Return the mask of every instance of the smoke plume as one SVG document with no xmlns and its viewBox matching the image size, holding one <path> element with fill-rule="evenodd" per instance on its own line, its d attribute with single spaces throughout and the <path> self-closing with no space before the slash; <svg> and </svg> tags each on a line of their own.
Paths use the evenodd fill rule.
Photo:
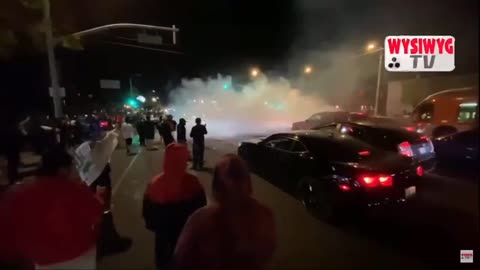
<svg viewBox="0 0 480 270">
<path fill-rule="evenodd" d="M 170 96 L 171 104 L 170 109 L 175 118 L 185 118 L 189 126 L 194 125 L 195 117 L 200 117 L 207 126 L 210 137 L 229 137 L 241 135 L 265 134 L 287 130 L 291 127 L 292 122 L 302 120 L 317 112 L 332 109 L 321 99 L 313 95 L 307 95 L 294 88 L 287 79 L 282 78 L 274 79 L 268 78 L 264 75 L 260 75 L 248 83 L 235 89 L 232 84 L 232 77 L 219 75 L 215 78 L 183 80 L 180 87 L 172 91 Z"/>
</svg>

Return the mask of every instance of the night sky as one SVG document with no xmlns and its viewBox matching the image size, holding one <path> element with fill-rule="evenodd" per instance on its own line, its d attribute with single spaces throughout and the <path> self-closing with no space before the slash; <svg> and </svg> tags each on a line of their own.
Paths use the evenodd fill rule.
<svg viewBox="0 0 480 270">
<path fill-rule="evenodd" d="M 173 47 L 166 45 L 158 48 L 180 51 L 182 55 L 167 54 L 162 52 L 142 50 L 112 45 L 120 37 L 132 37 L 132 31 L 118 31 L 91 36 L 82 40 L 84 51 L 69 51 L 59 48 L 56 53 L 61 67 L 62 83 L 70 93 L 100 93 L 98 80 L 102 78 L 122 80 L 122 87 L 128 87 L 128 77 L 135 73 L 143 74 L 136 84 L 141 89 L 161 89 L 171 87 L 179 82 L 181 78 L 198 76 L 205 77 L 218 73 L 243 74 L 253 65 L 287 75 L 292 66 L 309 60 L 307 55 L 312 52 L 333 51 L 341 47 L 361 51 L 367 42 L 374 40 L 382 42 L 386 35 L 399 34 L 441 34 L 456 36 L 457 72 L 478 72 L 478 0 L 439 1 L 429 0 L 406 0 L 402 1 L 378 0 L 365 1 L 351 0 L 266 0 L 262 1 L 242 0 L 171 1 L 145 0 L 86 0 L 82 1 L 52 0 L 54 22 L 58 33 L 68 33 L 103 24 L 119 22 L 130 22 L 170 26 L 174 24 L 181 29 L 178 46 Z M 7 93 L 10 99 L 22 99 L 26 96 L 31 97 L 31 101 L 11 102 L 16 109 L 29 110 L 33 108 L 43 110 L 49 106 L 47 93 L 48 78 L 45 55 L 21 49 L 8 61 L 1 64 L 1 72 L 6 75 L 7 83 L 3 84 L 2 95 Z M 0 7 L 0 27 L 21 32 L 29 22 L 38 20 L 38 14 L 26 11 L 18 6 L 18 0 L 2 0 Z M 170 34 L 164 36 L 165 42 L 170 42 Z"/>
</svg>

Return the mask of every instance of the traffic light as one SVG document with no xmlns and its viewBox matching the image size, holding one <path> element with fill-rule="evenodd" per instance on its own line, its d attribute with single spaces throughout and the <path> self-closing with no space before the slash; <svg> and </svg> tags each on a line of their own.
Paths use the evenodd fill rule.
<svg viewBox="0 0 480 270">
<path fill-rule="evenodd" d="M 138 103 L 135 99 L 131 98 L 130 97 L 127 101 L 127 105 L 128 105 L 133 108 L 137 108 L 138 107 Z"/>
<path fill-rule="evenodd" d="M 225 90 L 228 90 L 230 88 L 229 84 L 225 83 L 223 86 L 224 91 Z"/>
</svg>

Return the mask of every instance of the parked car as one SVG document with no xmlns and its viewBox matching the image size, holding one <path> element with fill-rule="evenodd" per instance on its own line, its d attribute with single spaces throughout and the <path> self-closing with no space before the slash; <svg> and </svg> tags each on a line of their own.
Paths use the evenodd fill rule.
<svg viewBox="0 0 480 270">
<path fill-rule="evenodd" d="M 435 139 L 434 143 L 436 151 L 437 159 L 442 167 L 461 169 L 475 169 L 478 163 L 478 140 L 479 136 L 478 132 L 478 128 L 476 128 Z"/>
<path fill-rule="evenodd" d="M 402 129 L 407 131 L 414 132 L 422 133 L 422 131 L 411 119 L 405 118 L 396 118 L 381 116 L 371 116 L 364 119 L 355 120 L 351 121 L 359 124 L 364 124 L 372 126 L 389 128 L 396 129 Z"/>
<path fill-rule="evenodd" d="M 366 122 L 361 124 L 346 122 L 348 123 L 339 123 L 315 128 L 315 130 L 321 130 L 335 134 L 347 134 L 381 149 L 414 159 L 419 163 L 426 172 L 434 170 L 436 164 L 434 147 L 429 137 L 414 132 L 410 132 L 402 129 L 382 127 L 370 124 Z"/>
<path fill-rule="evenodd" d="M 342 111 L 331 111 L 327 112 L 322 112 L 314 114 L 304 121 L 296 122 L 292 124 L 292 130 L 309 130 L 319 126 L 326 125 L 333 123 L 349 121 L 359 121 L 368 119 L 368 115 L 361 113 L 354 113 Z"/>
<path fill-rule="evenodd" d="M 238 148 L 238 154 L 248 163 L 252 170 L 285 191 L 297 196 L 305 206 L 320 216 L 330 220 L 343 217 L 347 214 L 372 207 L 390 205 L 405 202 L 414 196 L 418 179 L 423 173 L 416 162 L 409 158 L 376 148 L 353 137 L 346 134 L 334 134 L 328 131 L 303 131 L 274 134 L 258 142 L 243 142 Z"/>
</svg>

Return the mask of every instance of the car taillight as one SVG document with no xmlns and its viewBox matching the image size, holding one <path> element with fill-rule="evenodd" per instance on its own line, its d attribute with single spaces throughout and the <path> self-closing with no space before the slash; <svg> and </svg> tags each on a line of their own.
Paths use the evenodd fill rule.
<svg viewBox="0 0 480 270">
<path fill-rule="evenodd" d="M 424 170 L 422 166 L 418 166 L 416 169 L 416 172 L 417 176 L 423 176 L 424 174 Z"/>
<path fill-rule="evenodd" d="M 382 186 L 385 187 L 389 187 L 393 185 L 393 177 L 388 175 L 363 175 L 359 177 L 360 181 L 361 184 L 366 187 L 370 188 Z"/>
<path fill-rule="evenodd" d="M 344 184 L 340 184 L 338 187 L 340 188 L 340 190 L 344 191 L 348 191 L 352 188 L 348 185 Z"/>
<path fill-rule="evenodd" d="M 406 142 L 403 142 L 398 145 L 398 149 L 400 154 L 401 155 L 409 157 L 413 157 L 413 152 L 411 146 L 409 142 L 405 141 Z"/>
<path fill-rule="evenodd" d="M 416 130 L 416 128 L 411 126 L 407 126 L 409 127 L 405 127 L 406 130 L 410 132 L 415 132 Z"/>
<path fill-rule="evenodd" d="M 370 155 L 370 151 L 366 150 L 364 151 L 362 151 L 358 152 L 358 155 L 363 156 L 369 156 Z"/>
<path fill-rule="evenodd" d="M 104 121 L 100 122 L 100 127 L 102 127 L 103 128 L 108 126 L 108 122 L 107 121 Z"/>
</svg>

